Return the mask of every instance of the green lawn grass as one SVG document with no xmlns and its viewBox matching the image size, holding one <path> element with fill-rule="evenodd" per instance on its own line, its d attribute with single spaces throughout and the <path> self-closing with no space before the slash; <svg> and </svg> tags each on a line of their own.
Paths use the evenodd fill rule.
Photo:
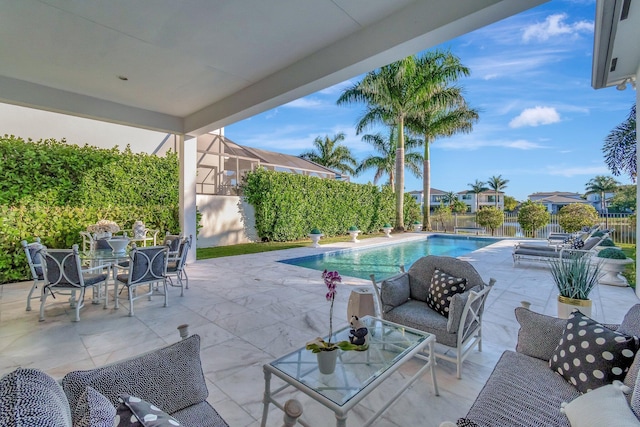
<svg viewBox="0 0 640 427">
<path fill-rule="evenodd" d="M 230 256 L 249 254 L 310 246 L 312 240 L 306 239 L 301 241 L 289 242 L 266 242 L 241 244 L 226 246 L 222 246 L 207 248 L 197 248 L 196 255 L 198 260 Z M 320 242 L 322 244 L 342 242 L 348 242 L 351 238 L 347 235 L 327 238 L 323 237 Z M 384 233 L 373 233 L 371 234 L 357 236 L 359 240 L 384 236 Z"/>
</svg>

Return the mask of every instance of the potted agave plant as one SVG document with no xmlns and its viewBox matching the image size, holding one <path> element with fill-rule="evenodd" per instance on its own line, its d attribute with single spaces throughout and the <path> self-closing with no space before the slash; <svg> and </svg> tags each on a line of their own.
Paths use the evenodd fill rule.
<svg viewBox="0 0 640 427">
<path fill-rule="evenodd" d="M 335 369 L 338 353 L 338 349 L 347 350 L 351 350 L 360 349 L 360 346 L 355 345 L 347 341 L 332 342 L 333 336 L 333 321 L 332 323 L 334 302 L 337 291 L 337 284 L 341 282 L 341 277 L 337 271 L 330 272 L 325 269 L 322 274 L 323 281 L 327 288 L 326 300 L 330 302 L 329 327 L 329 333 L 327 342 L 319 336 L 306 344 L 306 349 L 311 351 L 317 355 L 318 366 L 319 370 L 322 374 L 332 374 Z"/>
<path fill-rule="evenodd" d="M 627 279 L 621 274 L 627 265 L 633 262 L 633 259 L 627 257 L 623 251 L 614 247 L 610 247 L 599 251 L 596 257 L 604 274 L 599 281 L 600 284 L 615 286 L 620 286 L 624 287 L 628 286 Z"/>
<path fill-rule="evenodd" d="M 581 254 L 575 254 L 568 257 L 550 261 L 551 273 L 559 292 L 558 299 L 558 318 L 568 318 L 572 311 L 576 308 L 586 315 L 591 317 L 592 301 L 588 298 L 590 293 L 597 284 L 602 274 L 600 264 L 592 264 L 588 256 Z"/>
</svg>

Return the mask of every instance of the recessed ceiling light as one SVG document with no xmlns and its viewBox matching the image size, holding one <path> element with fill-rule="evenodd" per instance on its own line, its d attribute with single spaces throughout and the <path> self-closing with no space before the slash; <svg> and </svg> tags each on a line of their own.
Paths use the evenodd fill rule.
<svg viewBox="0 0 640 427">
<path fill-rule="evenodd" d="M 119 75 L 118 78 L 123 81 L 127 81 L 129 80 L 128 77 L 121 75 Z"/>
</svg>

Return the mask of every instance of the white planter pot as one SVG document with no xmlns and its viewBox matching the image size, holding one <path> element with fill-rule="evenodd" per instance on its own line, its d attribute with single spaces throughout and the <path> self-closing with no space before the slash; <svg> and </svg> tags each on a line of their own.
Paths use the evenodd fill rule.
<svg viewBox="0 0 640 427">
<path fill-rule="evenodd" d="M 416 232 L 420 232 L 422 229 L 422 224 L 414 224 L 414 231 Z"/>
<path fill-rule="evenodd" d="M 582 300 L 564 297 L 558 294 L 558 317 L 560 318 L 567 319 L 574 309 L 578 309 L 584 314 L 589 317 L 591 317 L 592 309 L 592 301 L 588 299 L 586 300 Z"/>
<path fill-rule="evenodd" d="M 359 230 L 355 230 L 357 231 L 349 231 L 349 233 L 351 237 L 351 242 L 356 243 L 358 243 L 359 242 L 357 238 L 360 232 L 362 232 Z"/>
<path fill-rule="evenodd" d="M 331 351 L 321 351 L 317 353 L 317 358 L 319 371 L 323 374 L 332 374 L 335 370 L 337 359 L 338 354 L 338 350 L 336 349 Z"/>
<path fill-rule="evenodd" d="M 616 259 L 600 258 L 596 257 L 595 260 L 600 263 L 601 269 L 605 274 L 599 279 L 599 284 L 606 285 L 626 287 L 628 283 L 625 277 L 620 274 L 625 268 L 625 266 L 633 262 L 633 259 L 629 258 L 623 259 Z"/>
<path fill-rule="evenodd" d="M 394 229 L 391 227 L 383 227 L 383 231 L 385 235 L 385 237 L 389 238 L 393 237 L 391 235 L 391 231 Z"/>
<path fill-rule="evenodd" d="M 126 248 L 129 242 L 129 238 L 112 238 L 107 241 L 108 243 L 111 247 L 114 254 L 123 254 L 126 252 Z"/>
<path fill-rule="evenodd" d="M 311 238 L 312 242 L 312 246 L 310 247 L 316 248 L 320 247 L 319 243 L 318 243 L 323 234 L 309 234 L 308 237 Z"/>
</svg>

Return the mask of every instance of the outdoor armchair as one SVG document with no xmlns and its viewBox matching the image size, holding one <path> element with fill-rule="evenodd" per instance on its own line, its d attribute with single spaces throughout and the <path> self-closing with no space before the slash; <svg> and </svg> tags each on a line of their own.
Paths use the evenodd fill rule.
<svg viewBox="0 0 640 427">
<path fill-rule="evenodd" d="M 39 283 L 44 283 L 44 273 L 41 258 L 39 252 L 42 247 L 41 241 L 39 237 L 36 237 L 34 242 L 28 244 L 26 240 L 21 240 L 21 244 L 25 253 L 33 281 L 33 283 L 28 294 L 27 301 L 26 311 L 31 311 L 31 299 L 42 299 L 40 294 L 34 297 L 33 294 Z"/>
<path fill-rule="evenodd" d="M 55 295 L 69 295 L 71 307 L 75 309 L 75 322 L 80 320 L 79 313 L 84 304 L 85 291 L 87 287 L 94 287 L 104 299 L 104 305 L 106 309 L 108 301 L 107 282 L 110 275 L 111 265 L 105 265 L 89 268 L 82 268 L 77 245 L 73 245 L 72 249 L 47 249 L 44 245 L 38 253 L 43 261 L 44 283 L 41 293 L 40 316 L 39 320 L 44 322 L 45 306 L 49 294 L 55 299 Z M 99 290 L 103 284 L 105 288 L 104 293 Z"/>
<path fill-rule="evenodd" d="M 187 256 L 192 242 L 192 237 L 191 234 L 188 238 L 184 238 L 179 241 L 179 247 L 177 252 L 169 252 L 168 254 L 167 273 L 166 273 L 169 285 L 175 287 L 180 287 L 181 291 L 180 297 L 184 295 L 184 288 L 188 288 L 188 277 L 185 269 Z M 173 277 L 177 278 L 176 279 L 175 285 L 172 279 Z"/>
<path fill-rule="evenodd" d="M 126 265 L 120 264 L 115 264 L 116 271 L 115 292 L 115 308 L 119 308 L 119 293 L 118 288 L 122 286 L 121 290 L 127 289 L 128 293 L 129 307 L 129 316 L 134 316 L 134 301 L 143 297 L 148 296 L 150 301 L 152 296 L 158 294 L 155 285 L 162 284 L 163 290 L 160 294 L 164 295 L 164 307 L 168 306 L 167 284 L 166 277 L 168 253 L 167 246 L 156 246 L 137 248 L 134 244 L 129 254 L 129 260 Z M 147 284 L 148 290 L 141 295 L 136 288 Z"/>
<path fill-rule="evenodd" d="M 472 265 L 465 261 L 450 257 L 428 255 L 419 259 L 407 271 L 377 283 L 373 274 L 372 279 L 378 300 L 382 319 L 424 331 L 435 335 L 437 343 L 454 348 L 456 352 L 455 357 L 436 352 L 435 357 L 456 363 L 457 377 L 461 379 L 461 367 L 463 362 L 473 348 L 477 346 L 478 351 L 482 351 L 482 318 L 486 299 L 495 281 L 491 279 L 487 285 Z M 442 308 L 435 309 L 426 301 L 435 296 L 440 304 L 447 294 L 452 294 L 446 315 L 442 313 Z M 440 280 L 446 276 L 461 279 L 456 290 L 449 286 L 445 291 Z"/>
</svg>

